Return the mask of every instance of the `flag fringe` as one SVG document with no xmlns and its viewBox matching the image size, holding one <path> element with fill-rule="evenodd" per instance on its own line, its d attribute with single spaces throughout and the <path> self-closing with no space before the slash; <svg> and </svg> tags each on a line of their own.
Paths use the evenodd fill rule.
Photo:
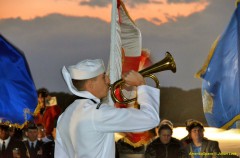
<svg viewBox="0 0 240 158">
<path fill-rule="evenodd" d="M 10 121 L 6 121 L 6 122 L 0 124 L 2 125 L 6 125 L 10 127 L 19 128 L 17 129 L 22 129 L 27 126 L 25 125 L 28 125 L 29 121 L 26 121 L 22 124 L 14 123 L 10 123 Z"/>
<path fill-rule="evenodd" d="M 201 78 L 202 75 L 205 74 L 206 71 L 208 66 L 215 51 L 215 50 L 220 38 L 220 37 L 219 35 L 212 45 L 210 51 L 206 60 L 204 64 L 200 70 L 196 73 L 194 77 L 197 78 Z"/>
<path fill-rule="evenodd" d="M 230 128 L 228 127 L 231 127 L 236 121 L 240 120 L 240 114 L 236 116 L 231 120 L 221 127 L 222 129 L 226 129 L 226 130 Z"/>
</svg>

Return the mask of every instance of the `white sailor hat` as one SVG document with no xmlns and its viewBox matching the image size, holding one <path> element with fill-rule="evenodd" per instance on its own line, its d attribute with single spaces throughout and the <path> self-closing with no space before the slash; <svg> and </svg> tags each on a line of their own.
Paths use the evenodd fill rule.
<svg viewBox="0 0 240 158">
<path fill-rule="evenodd" d="M 100 59 L 90 60 L 92 59 L 88 59 L 80 62 L 75 65 L 69 66 L 68 69 L 72 79 L 79 80 L 83 80 L 92 78 L 97 76 L 103 73 L 104 73 L 105 69 L 103 61 Z"/>
<path fill-rule="evenodd" d="M 88 59 L 80 62 L 75 65 L 69 66 L 67 69 L 65 66 L 63 67 L 62 72 L 65 82 L 66 82 L 69 89 L 72 93 L 78 96 L 79 96 L 79 91 L 73 86 L 72 79 L 79 80 L 84 80 L 88 79 L 93 78 L 105 72 L 104 62 L 100 59 L 96 59 L 92 60 L 93 59 Z"/>
</svg>

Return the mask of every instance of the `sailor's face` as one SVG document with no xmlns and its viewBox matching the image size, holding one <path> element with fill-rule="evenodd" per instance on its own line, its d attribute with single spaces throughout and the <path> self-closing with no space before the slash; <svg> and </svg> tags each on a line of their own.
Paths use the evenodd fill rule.
<svg viewBox="0 0 240 158">
<path fill-rule="evenodd" d="M 95 88 L 97 92 L 98 90 L 97 94 L 99 99 L 100 98 L 101 99 L 107 96 L 109 90 L 109 86 L 110 82 L 109 76 L 108 76 L 104 73 L 100 75 L 96 78 L 95 83 Z"/>
</svg>

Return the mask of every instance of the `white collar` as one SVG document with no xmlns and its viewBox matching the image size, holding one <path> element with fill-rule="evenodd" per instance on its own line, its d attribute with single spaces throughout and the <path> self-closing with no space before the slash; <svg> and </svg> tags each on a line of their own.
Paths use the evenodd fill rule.
<svg viewBox="0 0 240 158">
<path fill-rule="evenodd" d="M 3 141 L 5 142 L 5 147 L 6 149 L 10 141 L 11 136 L 10 138 L 10 135 L 7 139 L 3 140 L 1 138 L 0 141 L 2 147 Z"/>
<path fill-rule="evenodd" d="M 34 148 L 36 146 L 37 142 L 37 140 L 33 141 L 31 141 L 28 139 L 29 146 L 31 147 L 32 142 L 34 144 Z"/>
<path fill-rule="evenodd" d="M 78 94 L 79 97 L 84 97 L 85 98 L 92 99 L 99 103 L 100 101 L 101 100 L 88 91 L 79 91 Z"/>
</svg>

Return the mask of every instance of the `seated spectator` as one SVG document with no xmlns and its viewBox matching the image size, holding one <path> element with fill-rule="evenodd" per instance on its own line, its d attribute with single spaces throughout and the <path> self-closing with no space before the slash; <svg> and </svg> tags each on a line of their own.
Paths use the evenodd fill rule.
<svg viewBox="0 0 240 158">
<path fill-rule="evenodd" d="M 221 153 L 218 142 L 216 141 L 208 140 L 208 139 L 204 137 L 204 128 L 202 123 L 198 121 L 194 120 L 196 121 L 192 121 L 187 128 L 189 135 L 189 142 L 184 148 L 184 158 L 217 158 L 222 156 L 216 154 Z"/>
<path fill-rule="evenodd" d="M 145 158 L 177 158 L 181 156 L 181 144 L 179 140 L 175 138 L 172 137 L 173 131 L 173 124 L 168 120 L 162 120 L 160 124 L 156 131 L 157 131 L 158 135 L 158 137 L 152 142 L 148 145 L 146 150 L 145 153 Z"/>
<path fill-rule="evenodd" d="M 23 142 L 19 140 L 15 139 L 14 138 L 10 136 L 10 130 L 9 125 L 1 123 L 0 124 L 0 158 L 15 158 L 19 157 L 24 158 L 28 158 L 27 155 L 27 150 Z M 16 153 L 14 152 L 13 154 L 13 150 L 17 151 Z"/>
<path fill-rule="evenodd" d="M 189 134 L 188 134 L 183 138 L 182 137 L 181 141 L 183 145 L 184 146 L 189 145 L 187 144 L 191 143 L 191 139 L 189 138 Z M 188 129 L 191 123 L 195 121 L 197 121 L 193 119 L 189 119 L 185 121 L 186 130 L 188 131 Z"/>
</svg>

